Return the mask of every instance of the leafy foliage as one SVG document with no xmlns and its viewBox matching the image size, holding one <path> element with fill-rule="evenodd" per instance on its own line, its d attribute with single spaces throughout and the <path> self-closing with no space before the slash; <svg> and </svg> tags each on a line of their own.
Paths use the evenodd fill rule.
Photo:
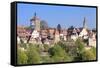
<svg viewBox="0 0 100 68">
<path fill-rule="evenodd" d="M 62 47 L 58 45 L 53 46 L 55 47 L 50 48 L 49 52 L 51 56 L 51 57 L 54 61 L 55 62 L 63 62 L 71 60 L 70 59 L 70 58 L 67 54 L 64 49 L 60 48 Z"/>
<path fill-rule="evenodd" d="M 42 58 L 42 62 L 45 63 L 51 63 L 53 61 L 51 57 L 49 56 L 43 56 Z"/>
<path fill-rule="evenodd" d="M 97 48 L 93 47 L 89 50 L 92 51 L 95 56 L 96 56 L 96 49 Z"/>
<path fill-rule="evenodd" d="M 49 45 L 45 44 L 42 46 L 44 47 L 44 51 L 48 52 L 48 51 L 50 47 Z"/>
<path fill-rule="evenodd" d="M 83 60 L 96 60 L 96 49 L 97 48 L 93 47 L 91 49 L 84 51 L 82 55 L 84 56 L 82 56 Z"/>
<path fill-rule="evenodd" d="M 30 44 L 27 50 L 28 61 L 26 61 L 30 64 L 33 64 L 40 63 L 41 59 L 40 54 L 39 56 L 39 52 L 36 46 L 37 45 L 34 45 Z"/>
<path fill-rule="evenodd" d="M 77 47 L 76 50 L 77 51 L 76 54 L 78 54 L 74 57 L 74 61 L 82 61 L 82 57 L 83 53 L 85 50 L 85 46 L 80 39 L 77 39 L 75 43 L 76 47 Z"/>
<path fill-rule="evenodd" d="M 18 62 L 16 63 L 21 64 L 27 64 L 28 57 L 27 56 L 25 52 L 26 51 L 24 51 L 20 49 L 18 49 L 17 54 L 18 58 L 17 59 Z"/>
<path fill-rule="evenodd" d="M 43 19 L 40 23 L 40 28 L 43 29 L 47 29 L 48 27 L 48 25 L 46 21 L 44 20 Z"/>
<path fill-rule="evenodd" d="M 78 52 L 80 52 L 80 53 L 84 51 L 85 47 L 85 46 L 80 39 L 77 39 L 75 43 L 77 47 Z"/>
<path fill-rule="evenodd" d="M 22 43 L 21 42 L 20 47 L 24 47 L 22 48 L 27 49 L 27 44 L 26 43 Z"/>
<path fill-rule="evenodd" d="M 84 51 L 82 55 L 82 60 L 86 61 L 89 60 L 96 60 L 96 57 L 91 50 L 86 50 L 88 51 Z"/>
<path fill-rule="evenodd" d="M 91 49 L 87 50 L 86 51 L 85 46 L 80 39 L 78 39 L 76 40 L 77 50 L 77 56 L 75 57 L 75 61 L 82 61 L 95 60 L 96 58 L 96 50 L 93 46 Z"/>
<path fill-rule="evenodd" d="M 78 39 L 74 42 L 75 41 L 70 41 L 74 43 L 72 44 L 69 43 L 71 42 L 67 43 L 66 41 L 59 41 L 58 43 L 52 44 L 55 46 L 52 46 L 52 47 L 46 44 L 38 44 L 28 43 L 24 43 L 20 44 L 20 49 L 18 46 L 18 53 L 17 51 L 18 56 L 18 60 L 17 58 L 18 64 L 32 64 L 47 63 L 51 63 L 60 62 L 64 62 L 79 61 L 85 61 L 92 60 L 96 60 L 96 48 L 94 47 L 92 47 L 88 50 L 85 49 L 85 45 L 84 45 L 83 41 L 82 41 L 79 39 Z M 21 48 L 25 48 L 23 49 L 21 51 Z"/>
</svg>

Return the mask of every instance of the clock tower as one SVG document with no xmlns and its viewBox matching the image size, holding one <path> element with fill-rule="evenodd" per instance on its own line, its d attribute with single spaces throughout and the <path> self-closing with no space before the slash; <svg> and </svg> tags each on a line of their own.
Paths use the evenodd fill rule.
<svg viewBox="0 0 100 68">
<path fill-rule="evenodd" d="M 35 30 L 40 31 L 40 20 L 37 16 L 36 12 L 35 11 L 34 16 L 30 21 L 31 22 L 30 26 L 35 29 Z"/>
</svg>

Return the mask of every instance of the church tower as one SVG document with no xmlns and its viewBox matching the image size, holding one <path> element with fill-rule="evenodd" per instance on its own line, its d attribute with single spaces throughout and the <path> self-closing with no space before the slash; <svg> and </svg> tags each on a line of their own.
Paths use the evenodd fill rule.
<svg viewBox="0 0 100 68">
<path fill-rule="evenodd" d="M 83 28 L 87 28 L 86 23 L 86 18 L 84 16 L 83 27 Z"/>
<path fill-rule="evenodd" d="M 31 22 L 30 26 L 35 29 L 35 30 L 40 31 L 40 20 L 37 16 L 35 11 L 34 16 L 30 21 Z"/>
</svg>

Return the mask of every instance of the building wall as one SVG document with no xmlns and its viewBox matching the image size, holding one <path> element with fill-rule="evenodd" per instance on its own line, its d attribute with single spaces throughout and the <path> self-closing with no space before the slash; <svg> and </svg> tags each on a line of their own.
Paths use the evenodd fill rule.
<svg viewBox="0 0 100 68">
<path fill-rule="evenodd" d="M 71 39 L 73 39 L 75 41 L 78 37 L 78 35 L 71 35 Z"/>
<path fill-rule="evenodd" d="M 79 37 L 80 37 L 88 35 L 88 33 L 86 29 L 84 28 L 83 28 L 79 35 Z"/>
<path fill-rule="evenodd" d="M 35 22 L 35 29 L 39 31 L 40 31 L 40 20 L 37 19 Z"/>
<path fill-rule="evenodd" d="M 59 32 L 57 29 L 55 32 L 55 43 L 60 41 L 60 37 Z"/>
<path fill-rule="evenodd" d="M 94 34 L 92 38 L 91 36 L 88 41 L 89 45 L 89 46 L 93 46 L 96 47 L 96 39 Z"/>
</svg>

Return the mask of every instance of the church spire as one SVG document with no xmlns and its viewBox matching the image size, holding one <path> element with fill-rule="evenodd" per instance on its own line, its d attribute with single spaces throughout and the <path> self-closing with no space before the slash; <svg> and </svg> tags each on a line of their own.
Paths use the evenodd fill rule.
<svg viewBox="0 0 100 68">
<path fill-rule="evenodd" d="M 37 16 L 36 11 L 34 14 L 33 20 L 34 18 L 34 22 L 36 20 Z"/>
<path fill-rule="evenodd" d="M 84 17 L 83 26 L 83 28 L 86 28 L 86 17 Z"/>
<path fill-rule="evenodd" d="M 34 14 L 34 17 L 36 17 L 36 11 Z"/>
</svg>

